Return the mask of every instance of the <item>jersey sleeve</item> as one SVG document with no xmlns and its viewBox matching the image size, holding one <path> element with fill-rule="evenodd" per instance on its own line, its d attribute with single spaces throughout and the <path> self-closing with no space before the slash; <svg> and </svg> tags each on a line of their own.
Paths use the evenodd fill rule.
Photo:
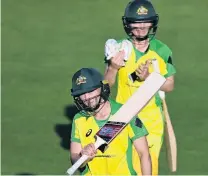
<svg viewBox="0 0 208 176">
<path fill-rule="evenodd" d="M 140 119 L 138 117 L 134 117 L 131 121 L 127 128 L 128 128 L 128 131 L 130 139 L 133 141 L 141 137 L 148 135 L 148 131 L 147 130 Z"/>
<path fill-rule="evenodd" d="M 80 143 L 80 138 L 79 133 L 76 122 L 76 119 L 74 119 L 72 124 L 71 137 L 71 142 L 76 142 Z"/>
<path fill-rule="evenodd" d="M 151 40 L 151 42 L 150 49 L 151 49 L 157 53 L 160 57 L 159 59 L 158 57 L 158 61 L 160 72 L 165 78 L 166 76 L 166 78 L 171 76 L 175 74 L 176 72 L 176 70 L 173 64 L 172 57 L 173 59 L 172 54 L 172 52 L 170 48 L 167 45 L 160 41 L 155 39 L 156 40 Z"/>
<path fill-rule="evenodd" d="M 165 78 L 166 76 L 166 78 L 175 74 L 176 72 L 176 70 L 173 64 L 172 59 L 172 52 L 170 48 L 166 45 L 165 45 L 159 49 L 159 53 L 160 55 L 163 59 L 165 65 L 162 65 L 164 64 L 160 62 L 159 64 L 162 76 L 163 74 Z"/>
<path fill-rule="evenodd" d="M 176 72 L 176 70 L 172 62 L 172 56 L 171 54 L 168 58 L 166 63 L 167 67 L 167 74 L 163 75 L 166 77 L 168 77 L 174 75 Z"/>
</svg>

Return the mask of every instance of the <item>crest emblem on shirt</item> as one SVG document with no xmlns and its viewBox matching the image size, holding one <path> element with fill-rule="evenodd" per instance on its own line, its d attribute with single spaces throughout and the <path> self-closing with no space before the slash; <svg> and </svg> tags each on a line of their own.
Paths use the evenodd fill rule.
<svg viewBox="0 0 208 176">
<path fill-rule="evenodd" d="M 86 134 L 86 137 L 90 136 L 91 132 L 92 134 L 92 129 L 89 129 Z"/>
</svg>

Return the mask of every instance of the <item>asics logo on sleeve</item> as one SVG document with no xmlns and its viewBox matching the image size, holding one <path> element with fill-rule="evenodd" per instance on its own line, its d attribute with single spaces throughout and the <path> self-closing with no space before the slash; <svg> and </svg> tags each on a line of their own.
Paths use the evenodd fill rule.
<svg viewBox="0 0 208 176">
<path fill-rule="evenodd" d="M 86 134 L 86 137 L 90 136 L 91 132 L 92 134 L 92 129 L 89 129 Z"/>
</svg>

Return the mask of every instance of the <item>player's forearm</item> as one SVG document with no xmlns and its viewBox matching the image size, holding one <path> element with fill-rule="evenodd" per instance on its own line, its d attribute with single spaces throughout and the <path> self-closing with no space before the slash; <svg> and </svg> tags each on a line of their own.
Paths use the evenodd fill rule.
<svg viewBox="0 0 208 176">
<path fill-rule="evenodd" d="M 140 155 L 140 161 L 141 165 L 142 175 L 152 175 L 152 169 L 151 158 L 149 154 L 150 153 L 147 153 Z"/>
<path fill-rule="evenodd" d="M 106 79 L 109 83 L 110 87 L 111 87 L 115 84 L 116 78 L 116 77 L 118 70 L 112 67 L 110 66 L 112 65 L 109 65 L 106 70 L 106 71 L 104 75 L 105 81 Z"/>
<path fill-rule="evenodd" d="M 167 92 L 171 92 L 174 88 L 174 79 L 172 78 L 167 78 L 167 80 L 166 81 L 160 89 L 162 91 Z"/>
</svg>

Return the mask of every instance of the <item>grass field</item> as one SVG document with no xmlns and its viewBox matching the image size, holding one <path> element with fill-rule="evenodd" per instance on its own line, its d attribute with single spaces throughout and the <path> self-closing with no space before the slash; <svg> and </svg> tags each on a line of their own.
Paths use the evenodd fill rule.
<svg viewBox="0 0 208 176">
<path fill-rule="evenodd" d="M 72 98 L 70 97 L 71 79 L 73 73 L 82 67 L 95 67 L 103 72 L 104 68 L 103 60 L 104 44 L 108 38 L 124 38 L 125 34 L 122 27 L 121 17 L 128 0 L 19 0 L 2 0 L 2 69 L 1 135 L 1 174 L 19 174 L 23 173 L 38 174 L 65 174 L 66 169 L 70 166 L 67 147 L 68 147 L 70 127 L 73 112 L 71 111 Z M 208 174 L 207 154 L 208 142 L 207 92 L 208 88 L 207 69 L 208 65 L 207 50 L 207 35 L 208 27 L 207 18 L 208 0 L 152 0 L 160 15 L 160 25 L 158 30 L 157 37 L 169 45 L 174 54 L 173 60 L 177 70 L 175 90 L 167 98 L 170 112 L 176 132 L 178 144 L 178 170 L 176 174 Z M 165 155 L 165 149 L 163 148 L 160 160 L 160 174 L 170 174 L 168 170 Z"/>
</svg>

